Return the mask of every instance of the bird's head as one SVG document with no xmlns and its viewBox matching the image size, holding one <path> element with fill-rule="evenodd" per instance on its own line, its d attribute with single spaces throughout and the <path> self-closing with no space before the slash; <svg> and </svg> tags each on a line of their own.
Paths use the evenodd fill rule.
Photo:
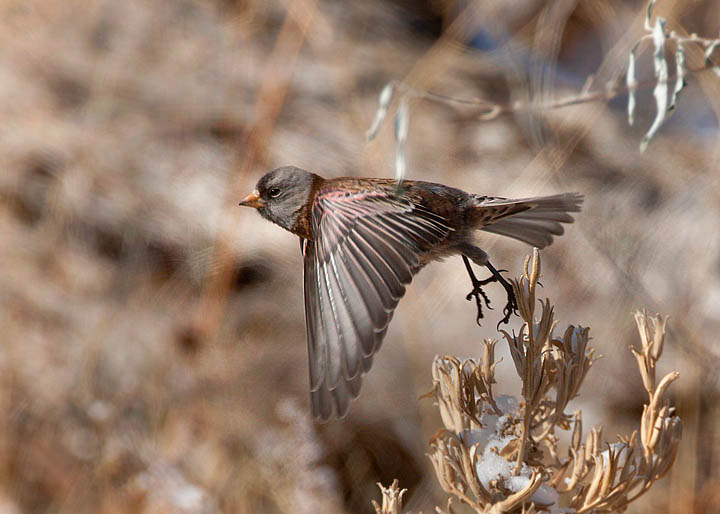
<svg viewBox="0 0 720 514">
<path fill-rule="evenodd" d="M 258 182 L 254 191 L 239 203 L 239 205 L 255 208 L 266 219 L 292 232 L 297 225 L 298 219 L 304 212 L 303 208 L 311 202 L 314 181 L 319 178 L 312 173 L 293 166 L 288 166 L 275 169 L 265 174 Z"/>
</svg>

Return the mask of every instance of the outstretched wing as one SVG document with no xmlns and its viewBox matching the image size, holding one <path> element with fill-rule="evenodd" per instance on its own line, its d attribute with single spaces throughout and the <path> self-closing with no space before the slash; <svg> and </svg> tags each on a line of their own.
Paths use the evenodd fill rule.
<svg viewBox="0 0 720 514">
<path fill-rule="evenodd" d="M 315 241 L 303 240 L 305 313 L 310 373 L 311 399 L 313 415 L 322 420 L 344 416 L 348 411 L 350 400 L 358 396 L 363 374 L 370 369 L 374 353 L 379 349 L 398 301 L 405 294 L 405 287 L 420 268 L 419 255 L 446 239 L 450 231 L 443 218 L 403 198 L 390 195 L 383 191 L 351 191 L 327 190 L 316 195 L 312 211 L 312 229 Z"/>
</svg>

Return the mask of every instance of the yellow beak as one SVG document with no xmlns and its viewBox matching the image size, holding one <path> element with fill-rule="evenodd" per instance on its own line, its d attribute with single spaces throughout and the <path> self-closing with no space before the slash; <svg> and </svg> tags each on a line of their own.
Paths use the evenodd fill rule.
<svg viewBox="0 0 720 514">
<path fill-rule="evenodd" d="M 239 203 L 240 206 L 252 207 L 257 209 L 263 206 L 265 203 L 260 197 L 257 190 L 255 190 L 240 202 Z"/>
</svg>

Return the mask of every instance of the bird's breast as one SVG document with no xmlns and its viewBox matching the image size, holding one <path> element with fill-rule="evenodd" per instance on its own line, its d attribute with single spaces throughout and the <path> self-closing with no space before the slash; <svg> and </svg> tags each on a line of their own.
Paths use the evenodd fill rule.
<svg viewBox="0 0 720 514">
<path fill-rule="evenodd" d="M 311 218 L 311 210 L 308 205 L 304 205 L 297 213 L 293 224 L 290 230 L 292 233 L 306 240 L 314 240 L 315 238 L 312 233 Z"/>
</svg>

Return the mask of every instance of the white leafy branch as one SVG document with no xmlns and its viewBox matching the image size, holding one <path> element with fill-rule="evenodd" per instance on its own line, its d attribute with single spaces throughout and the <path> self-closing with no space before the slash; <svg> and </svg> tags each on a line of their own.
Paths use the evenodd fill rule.
<svg viewBox="0 0 720 514">
<path fill-rule="evenodd" d="M 686 37 L 666 28 L 666 19 L 658 15 L 653 25 L 652 20 L 656 0 L 649 1 L 644 27 L 647 33 L 637 41 L 630 52 L 626 80 L 628 96 L 628 123 L 633 126 L 636 101 L 636 93 L 639 85 L 636 79 L 635 70 L 637 54 L 643 44 L 647 41 L 652 41 L 654 74 L 656 82 L 653 92 L 656 105 L 656 115 L 652 124 L 643 138 L 640 145 L 640 150 L 645 151 L 650 141 L 656 134 L 664 122 L 676 109 L 679 95 L 686 85 L 686 77 L 688 73 L 686 54 L 686 47 L 690 44 L 700 45 L 704 49 L 705 59 L 705 69 L 710 69 L 720 78 L 720 66 L 713 64 L 711 58 L 716 48 L 720 47 L 720 39 L 701 38 L 695 34 Z M 665 55 L 667 43 L 672 43 L 675 47 L 674 59 L 675 63 L 674 87 L 668 104 L 668 63 Z"/>
<path fill-rule="evenodd" d="M 707 38 L 693 34 L 685 36 L 667 28 L 667 20 L 659 15 L 652 21 L 656 0 L 649 0 L 644 26 L 646 32 L 636 41 L 629 53 L 625 84 L 610 81 L 602 90 L 591 90 L 592 80 L 588 80 L 585 87 L 578 94 L 540 104 L 516 102 L 509 104 L 502 104 L 476 98 L 460 98 L 415 88 L 401 81 L 394 80 L 385 85 L 379 96 L 378 107 L 371 126 L 366 133 L 367 140 L 371 141 L 376 137 L 389 113 L 392 100 L 398 98 L 398 107 L 395 113 L 395 129 L 396 149 L 395 170 L 396 180 L 404 179 L 407 166 L 406 145 L 409 130 L 410 100 L 423 99 L 443 103 L 470 106 L 481 111 L 477 119 L 483 121 L 495 119 L 502 115 L 515 113 L 525 110 L 544 111 L 596 101 L 608 101 L 622 94 L 628 93 L 628 124 L 634 125 L 637 90 L 652 86 L 656 107 L 656 114 L 653 122 L 640 143 L 640 151 L 645 151 L 650 142 L 670 115 L 677 109 L 679 95 L 686 85 L 688 74 L 710 70 L 720 78 L 720 65 L 713 63 L 712 57 L 720 47 L 720 38 Z M 636 75 L 636 66 L 639 55 L 648 42 L 652 42 L 654 75 L 651 79 L 639 81 Z M 687 52 L 690 45 L 697 45 L 704 51 L 705 65 L 695 70 L 687 66 Z M 667 47 L 674 48 L 674 72 L 670 75 L 666 51 Z M 674 84 L 672 91 L 668 91 L 671 80 Z"/>
</svg>

